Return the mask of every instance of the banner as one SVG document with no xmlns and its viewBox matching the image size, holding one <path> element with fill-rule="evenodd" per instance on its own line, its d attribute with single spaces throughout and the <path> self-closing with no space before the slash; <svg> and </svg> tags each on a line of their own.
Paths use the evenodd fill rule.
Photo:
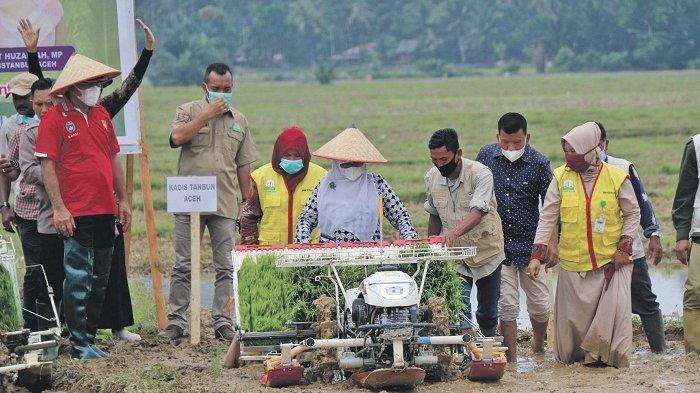
<svg viewBox="0 0 700 393">
<path fill-rule="evenodd" d="M 72 54 L 79 53 L 122 71 L 122 78 L 116 78 L 114 83 L 102 92 L 103 97 L 111 93 L 130 72 L 137 60 L 135 41 L 135 21 L 133 1 L 125 0 L 0 0 L 0 123 L 15 112 L 11 96 L 5 97 L 9 90 L 9 80 L 18 73 L 27 71 L 27 57 L 24 43 L 17 29 L 20 17 L 29 19 L 35 29 L 40 29 L 38 54 L 42 71 L 46 77 L 56 78 Z M 134 95 L 113 121 L 123 155 L 140 153 L 140 121 L 138 93 Z"/>
</svg>

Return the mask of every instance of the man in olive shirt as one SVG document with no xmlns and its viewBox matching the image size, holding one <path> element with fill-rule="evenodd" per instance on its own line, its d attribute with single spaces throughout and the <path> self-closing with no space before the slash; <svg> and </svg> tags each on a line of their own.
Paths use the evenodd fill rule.
<svg viewBox="0 0 700 393">
<path fill-rule="evenodd" d="M 238 211 L 238 195 L 245 196 L 251 186 L 250 177 L 250 164 L 260 158 L 247 121 L 243 114 L 231 107 L 231 92 L 234 82 L 232 73 L 226 64 L 215 63 L 208 66 L 204 75 L 203 87 L 204 97 L 198 100 L 183 104 L 177 108 L 170 135 L 170 145 L 174 148 L 181 147 L 178 168 L 178 176 L 217 176 L 218 211 L 214 214 L 201 216 L 201 231 L 206 226 L 209 230 L 212 244 L 213 258 L 216 274 L 212 314 L 216 337 L 229 341 L 233 338 L 232 317 L 225 307 L 233 295 L 232 277 L 233 267 L 230 253 L 234 246 L 235 221 Z M 175 214 L 174 241 L 176 258 L 171 279 L 169 302 L 169 325 L 159 336 L 173 339 L 181 337 L 187 324 L 186 315 L 190 298 L 190 220 L 188 214 Z"/>
<path fill-rule="evenodd" d="M 688 265 L 688 276 L 685 284 L 683 320 L 686 352 L 693 352 L 700 353 L 700 249 L 693 252 L 692 247 L 700 247 L 700 190 L 698 186 L 700 155 L 700 134 L 693 137 L 686 145 L 681 164 L 679 181 L 674 199 L 672 217 L 677 234 L 676 255 L 680 262 Z"/>
</svg>

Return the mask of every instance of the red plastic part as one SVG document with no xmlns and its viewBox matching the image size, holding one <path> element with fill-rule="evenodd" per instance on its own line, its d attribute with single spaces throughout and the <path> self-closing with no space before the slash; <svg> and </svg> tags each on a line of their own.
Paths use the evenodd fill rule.
<svg viewBox="0 0 700 393">
<path fill-rule="evenodd" d="M 474 361 L 471 366 L 468 375 L 469 380 L 488 381 L 500 380 L 503 376 L 507 362 L 478 361 Z"/>
<path fill-rule="evenodd" d="M 444 242 L 442 236 L 429 236 L 428 240 L 430 244 L 441 244 Z"/>
<path fill-rule="evenodd" d="M 285 366 L 278 366 L 274 369 L 268 370 L 262 373 L 259 380 L 264 386 L 275 388 L 298 385 L 304 382 L 303 375 L 304 368 L 300 365 L 296 364 L 297 365 Z"/>
<path fill-rule="evenodd" d="M 425 377 L 425 370 L 414 366 L 399 370 L 387 368 L 378 369 L 371 371 L 363 371 L 354 373 L 349 377 L 365 388 L 374 389 L 401 388 L 413 388 L 422 383 Z"/>
<path fill-rule="evenodd" d="M 282 250 L 285 248 L 283 245 L 279 245 L 275 244 L 276 245 L 236 245 L 234 249 L 236 250 L 234 251 L 263 251 L 270 250 L 275 251 Z"/>
</svg>

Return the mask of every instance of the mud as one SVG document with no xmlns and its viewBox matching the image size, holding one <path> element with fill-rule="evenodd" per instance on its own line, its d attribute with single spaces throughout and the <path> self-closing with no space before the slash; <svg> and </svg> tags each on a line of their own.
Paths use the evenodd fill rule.
<svg viewBox="0 0 700 393">
<path fill-rule="evenodd" d="M 312 367 L 306 369 L 303 376 L 310 382 L 319 382 L 330 383 L 337 379 L 339 369 L 337 364 L 336 349 L 319 349 L 314 352 Z M 313 301 L 317 320 L 311 325 L 316 333 L 316 337 L 322 339 L 329 339 L 337 337 L 338 327 L 337 320 L 333 318 L 335 313 L 336 307 L 335 301 L 327 295 Z"/>
<path fill-rule="evenodd" d="M 189 344 L 189 338 L 173 343 L 156 339 L 155 332 L 141 332 L 144 338 L 141 342 L 133 343 L 105 341 L 99 344 L 111 355 L 107 359 L 91 361 L 68 360 L 67 345 L 63 347 L 60 359 L 56 364 L 54 375 L 54 391 L 81 392 L 137 392 L 148 391 L 173 393 L 178 392 L 271 392 L 259 384 L 258 379 L 263 370 L 262 364 L 250 364 L 238 369 L 225 369 L 219 364 L 229 344 L 214 339 L 210 319 L 203 313 L 202 344 L 194 346 Z M 685 355 L 681 332 L 668 329 L 667 334 L 668 355 L 651 354 L 641 331 L 635 331 L 635 347 L 629 369 L 591 368 L 580 365 L 565 366 L 556 363 L 550 348 L 543 354 L 533 354 L 529 348 L 528 335 L 520 335 L 519 360 L 517 364 L 509 364 L 503 379 L 497 382 L 471 382 L 462 378 L 446 382 L 427 382 L 417 388 L 416 392 L 436 392 L 459 393 L 467 391 L 492 392 L 617 392 L 621 391 L 640 392 L 696 392 L 700 390 L 700 355 Z M 346 380 L 336 383 L 314 382 L 303 386 L 281 389 L 280 392 L 308 393 L 319 392 L 368 392 L 350 385 Z"/>
<path fill-rule="evenodd" d="M 257 380 L 264 367 L 260 365 L 248 365 L 239 369 L 226 369 L 217 371 L 213 368 L 210 352 L 223 345 L 215 343 L 212 337 L 207 337 L 202 345 L 195 347 L 185 343 L 179 345 L 163 344 L 149 338 L 138 344 L 120 343 L 108 346 L 111 355 L 109 359 L 89 362 L 65 361 L 59 366 L 61 370 L 55 382 L 55 390 L 75 392 L 165 391 L 172 392 L 258 392 L 270 390 L 261 386 Z M 630 369 L 590 368 L 579 365 L 565 366 L 554 363 L 551 351 L 541 354 L 533 355 L 526 344 L 520 347 L 521 360 L 515 365 L 510 365 L 502 381 L 489 383 L 468 381 L 462 379 L 448 382 L 426 383 L 417 388 L 416 392 L 437 392 L 460 393 L 466 391 L 495 392 L 608 392 L 621 391 L 668 392 L 687 392 L 698 391 L 700 376 L 697 371 L 700 367 L 700 357 L 696 355 L 684 355 L 682 342 L 670 341 L 668 355 L 651 355 L 641 342 L 633 357 Z M 329 384 L 318 382 L 303 386 L 280 389 L 284 392 L 330 392 L 334 391 L 367 392 L 344 382 Z"/>
<path fill-rule="evenodd" d="M 449 315 L 445 300 L 444 298 L 438 297 L 432 297 L 428 299 L 425 309 L 426 318 L 432 323 L 436 325 L 436 327 L 432 333 L 436 335 L 447 335 L 450 333 L 449 322 Z"/>
<path fill-rule="evenodd" d="M 442 348 L 435 351 L 438 358 L 438 364 L 435 370 L 426 373 L 426 377 L 429 381 L 440 382 L 453 381 L 458 379 L 462 376 L 459 366 L 454 363 L 453 359 L 453 355 L 449 348 Z M 450 335 L 449 318 L 449 314 L 445 299 L 438 297 L 430 297 L 424 310 L 428 322 L 434 323 L 437 327 L 430 333 L 434 335 Z"/>
</svg>

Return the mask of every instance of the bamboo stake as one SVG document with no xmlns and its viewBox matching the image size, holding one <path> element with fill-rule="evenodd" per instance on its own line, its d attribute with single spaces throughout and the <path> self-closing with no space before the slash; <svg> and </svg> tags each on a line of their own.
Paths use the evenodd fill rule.
<svg viewBox="0 0 700 393">
<path fill-rule="evenodd" d="M 138 94 L 141 124 L 140 147 L 141 145 L 140 165 L 141 185 L 143 200 L 143 206 L 146 224 L 146 229 L 148 242 L 150 270 L 158 324 L 160 329 L 165 329 L 168 323 L 166 313 L 165 299 L 163 292 L 162 278 L 159 263 L 157 234 L 155 223 L 155 214 L 153 206 L 153 201 L 147 143 L 146 138 L 146 129 L 142 107 L 142 96 L 140 88 Z"/>
<path fill-rule="evenodd" d="M 129 205 L 133 209 L 133 193 L 134 181 L 133 177 L 134 163 L 134 155 L 130 154 L 126 156 L 126 187 L 127 197 Z M 130 255 L 132 234 L 130 225 L 128 231 L 124 232 L 125 265 L 127 274 L 128 275 L 130 264 Z"/>
</svg>

